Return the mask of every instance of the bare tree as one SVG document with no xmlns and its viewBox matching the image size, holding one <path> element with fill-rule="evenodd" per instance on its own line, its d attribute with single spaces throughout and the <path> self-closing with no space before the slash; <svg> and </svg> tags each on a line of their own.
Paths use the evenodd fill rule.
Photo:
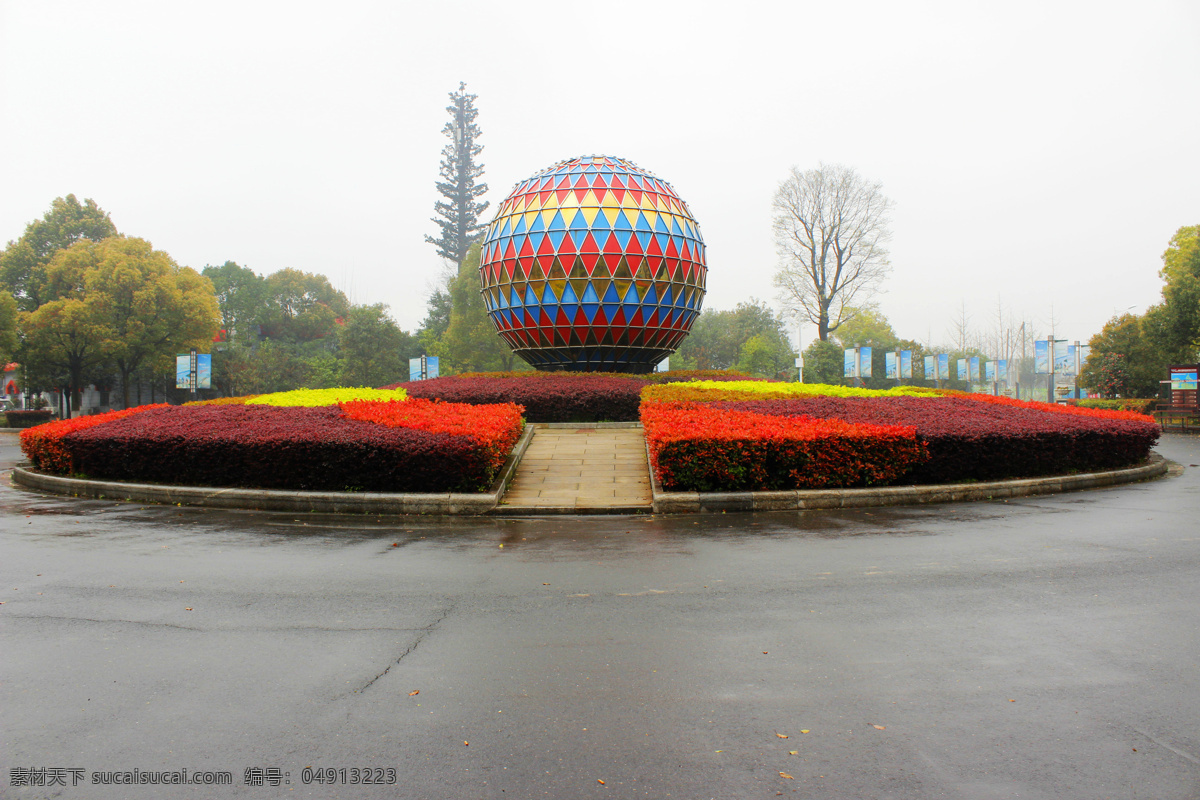
<svg viewBox="0 0 1200 800">
<path fill-rule="evenodd" d="M 786 304 L 799 307 L 817 327 L 820 340 L 827 340 L 830 333 L 853 316 L 853 309 L 864 307 L 890 269 L 884 244 L 890 239 L 887 214 L 893 204 L 881 192 L 881 184 L 868 182 L 847 166 L 821 164 L 817 169 L 805 171 L 793 168 L 789 177 L 781 183 L 774 199 L 774 237 L 781 264 L 774 280 Z"/>
</svg>

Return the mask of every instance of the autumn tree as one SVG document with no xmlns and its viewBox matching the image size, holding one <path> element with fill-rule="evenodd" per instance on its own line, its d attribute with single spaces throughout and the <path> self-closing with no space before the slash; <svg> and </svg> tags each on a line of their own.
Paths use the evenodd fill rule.
<svg viewBox="0 0 1200 800">
<path fill-rule="evenodd" d="M 774 199 L 773 232 L 780 265 L 774 280 L 786 304 L 798 307 L 818 329 L 818 338 L 824 340 L 853 316 L 853 309 L 868 302 L 890 269 L 885 246 L 890 237 L 888 214 L 893 204 L 881 193 L 881 185 L 865 180 L 849 167 L 823 164 L 816 169 L 804 171 L 793 168 L 789 177 L 780 184 Z"/>
<path fill-rule="evenodd" d="M 5 250 L 0 253 L 0 286 L 13 294 L 21 311 L 34 312 L 46 299 L 43 288 L 46 280 L 45 269 L 55 254 L 82 240 L 98 241 L 118 234 L 108 214 L 89 198 L 81 204 L 72 193 L 53 201 L 50 209 L 41 219 L 30 222 L 19 240 L 9 242 Z"/>
<path fill-rule="evenodd" d="M 97 243 L 81 243 L 72 250 L 89 261 L 85 282 L 87 293 L 106 295 L 111 336 L 105 343 L 105 353 L 115 364 L 121 377 L 124 407 L 128 407 L 131 378 L 146 361 L 194 348 L 207 351 L 217 331 L 220 313 L 211 282 L 191 268 L 180 266 L 164 252 L 154 250 L 149 242 L 139 238 L 112 237 Z"/>
<path fill-rule="evenodd" d="M 484 226 L 478 219 L 489 204 L 478 200 L 487 190 L 486 183 L 476 182 L 483 174 L 483 165 L 476 160 L 484 147 L 476 142 L 481 133 L 475 122 L 478 113 L 473 104 L 477 96 L 466 92 L 464 83 L 460 83 L 458 91 L 450 93 L 450 104 L 446 109 L 451 118 L 443 128 L 443 134 L 450 140 L 443 150 L 437 189 L 444 199 L 435 203 L 436 217 L 432 220 L 439 226 L 440 232 L 438 237 L 426 236 L 426 241 L 435 245 L 438 254 L 457 265 L 462 263 L 471 244 L 479 238 Z"/>
<path fill-rule="evenodd" d="M 66 375 L 73 410 L 77 409 L 85 372 L 99 365 L 107 357 L 107 348 L 115 336 L 111 323 L 111 298 L 101 293 L 88 291 L 90 259 L 89 246 L 93 242 L 81 242 L 70 248 L 59 251 L 41 273 L 39 296 L 44 300 L 34 311 L 22 311 L 19 323 L 23 340 L 22 357 L 27 360 L 35 373 L 53 370 Z"/>
</svg>

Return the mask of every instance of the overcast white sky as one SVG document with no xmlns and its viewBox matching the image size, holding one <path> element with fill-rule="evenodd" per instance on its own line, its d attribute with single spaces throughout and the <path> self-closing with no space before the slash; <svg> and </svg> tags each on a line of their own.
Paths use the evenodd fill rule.
<svg viewBox="0 0 1200 800">
<path fill-rule="evenodd" d="M 591 153 L 625 157 L 672 183 L 698 219 L 709 250 L 708 308 L 726 309 L 752 297 L 775 301 L 770 200 L 789 169 L 840 161 L 877 182 L 894 202 L 891 274 L 879 303 L 901 337 L 944 343 L 963 302 L 976 328 L 991 326 L 997 304 L 1048 332 L 1052 315 L 1059 338 L 1087 340 L 1117 311 L 1144 309 L 1158 300 L 1160 256 L 1178 226 L 1200 224 L 1200 2 L 705 2 L 232 2 L 73 2 L 0 0 L 0 243 L 13 239 L 67 192 L 98 201 L 123 233 L 148 239 L 181 263 L 197 268 L 231 259 L 264 275 L 286 266 L 325 274 L 357 302 L 387 302 L 402 328 L 416 329 L 441 262 L 429 243 L 447 95 L 463 79 L 477 95 L 490 216 L 515 183 L 561 159 Z"/>
</svg>

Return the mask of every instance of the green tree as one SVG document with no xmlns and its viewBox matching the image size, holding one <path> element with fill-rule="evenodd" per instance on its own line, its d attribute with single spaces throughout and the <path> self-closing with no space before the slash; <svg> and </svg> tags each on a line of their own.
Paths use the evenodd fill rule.
<svg viewBox="0 0 1200 800">
<path fill-rule="evenodd" d="M 1162 304 L 1151 309 L 1147 316 L 1147 331 L 1164 351 L 1169 360 L 1194 361 L 1200 349 L 1200 225 L 1180 227 L 1173 236 L 1167 250 L 1162 254 L 1163 266 L 1159 275 L 1164 281 Z"/>
<path fill-rule="evenodd" d="M 352 307 L 338 333 L 339 352 L 343 360 L 341 376 L 343 386 L 379 386 L 408 379 L 408 359 L 421 355 L 419 345 L 413 336 L 399 328 L 387 312 L 388 306 L 382 303 Z"/>
<path fill-rule="evenodd" d="M 87 199 L 81 204 L 73 194 L 53 200 L 51 208 L 41 219 L 30 222 L 21 238 L 15 242 L 11 241 L 0 255 L 0 284 L 14 295 L 21 311 L 32 312 L 49 298 L 44 295 L 45 269 L 56 253 L 82 240 L 98 241 L 118 234 L 116 228 L 109 217 L 93 200 Z"/>
<path fill-rule="evenodd" d="M 8 291 L 0 290 L 0 363 L 6 362 L 15 356 L 17 345 L 17 330 L 18 306 L 15 297 Z"/>
<path fill-rule="evenodd" d="M 266 280 L 249 268 L 243 267 L 232 261 L 227 261 L 220 266 L 205 266 L 201 273 L 212 282 L 220 309 L 223 340 L 231 344 L 248 345 L 257 341 L 258 326 L 266 315 L 267 287 Z"/>
<path fill-rule="evenodd" d="M 462 263 L 471 244 L 478 239 L 484 227 L 479 218 L 489 204 L 477 199 L 488 191 L 486 183 L 475 183 L 483 174 L 483 166 L 476 160 L 484 148 L 476 142 L 481 133 L 475 122 L 478 113 L 474 106 L 476 95 L 465 93 L 465 83 L 460 83 L 458 91 L 449 94 L 451 102 L 446 109 L 452 119 L 443 127 L 443 134 L 451 140 L 443 150 L 437 187 L 439 193 L 445 198 L 434 205 L 438 216 L 432 219 L 440 228 L 439 237 L 426 236 L 426 241 L 436 246 L 438 254 L 457 265 Z"/>
<path fill-rule="evenodd" d="M 263 329 L 266 337 L 286 343 L 300 344 L 328 337 L 335 333 L 338 322 L 349 310 L 350 304 L 344 293 L 334 288 L 326 276 L 288 268 L 273 273 L 265 279 L 265 304 L 263 312 Z"/>
<path fill-rule="evenodd" d="M 1102 368 L 1118 361 L 1122 364 L 1126 377 L 1121 390 L 1125 396 L 1154 397 L 1158 394 L 1160 380 L 1166 377 L 1171 357 L 1147 334 L 1145 318 L 1131 314 L 1125 314 L 1112 318 L 1089 342 L 1091 349 L 1089 358 L 1081 371 L 1079 383 L 1087 388 L 1099 390 L 1108 380 Z M 1107 356 L 1120 357 L 1113 360 Z"/>
<path fill-rule="evenodd" d="M 1093 355 L 1089 358 L 1086 370 L 1090 384 L 1088 388 L 1095 390 L 1104 398 L 1109 399 L 1135 396 L 1129 374 L 1124 362 L 1124 356 L 1118 353 L 1107 352 L 1099 355 Z"/>
<path fill-rule="evenodd" d="M 435 288 L 428 301 L 427 315 L 418 328 L 416 336 L 423 352 L 432 352 L 445 333 L 449 326 L 452 307 L 451 285 L 457 276 L 455 272 L 452 276 L 448 276 L 444 287 Z"/>
<path fill-rule="evenodd" d="M 817 339 L 811 343 L 804 353 L 804 383 L 837 385 L 842 381 L 844 372 L 844 356 L 843 349 L 835 342 Z"/>
<path fill-rule="evenodd" d="M 748 302 L 739 303 L 733 310 L 718 311 L 707 308 L 697 317 L 689 334 L 672 358 L 672 365 L 676 368 L 705 369 L 726 369 L 736 367 L 743 358 L 743 348 L 757 336 L 761 339 L 751 349 L 764 370 L 774 365 L 772 373 L 793 367 L 795 357 L 781 319 L 762 301 L 752 299 Z"/>
<path fill-rule="evenodd" d="M 444 373 L 495 370 L 509 371 L 513 369 L 516 356 L 497 332 L 487 313 L 480 290 L 479 269 L 481 246 L 477 243 L 470 247 L 450 288 L 451 305 L 450 320 L 445 334 L 435 343 L 434 352 L 441 360 L 441 368 Z"/>
<path fill-rule="evenodd" d="M 894 380 L 886 377 L 886 353 L 906 350 L 911 351 L 915 372 L 920 373 L 919 365 L 925 354 L 925 348 L 917 341 L 901 339 L 895 332 L 887 318 L 875 307 L 847 309 L 850 313 L 849 319 L 839 327 L 835 339 L 843 348 L 872 347 L 872 377 L 865 382 L 869 388 L 889 388 L 895 385 Z M 844 372 L 844 354 L 842 368 Z"/>
</svg>

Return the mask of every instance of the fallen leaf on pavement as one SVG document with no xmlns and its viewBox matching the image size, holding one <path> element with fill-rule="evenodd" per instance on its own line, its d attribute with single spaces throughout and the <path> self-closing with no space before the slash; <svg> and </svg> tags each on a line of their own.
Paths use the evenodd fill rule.
<svg viewBox="0 0 1200 800">
<path fill-rule="evenodd" d="M 601 779 L 597 779 L 598 783 L 602 785 L 605 785 L 605 781 Z"/>
<path fill-rule="evenodd" d="M 779 772 L 780 776 L 786 779 L 793 779 L 795 778 L 791 775 L 784 772 Z"/>
<path fill-rule="evenodd" d="M 800 731 L 802 734 L 806 734 L 810 732 L 810 730 L 808 729 L 803 729 Z"/>
<path fill-rule="evenodd" d="M 792 750 L 794 751 L 789 751 L 789 755 L 798 755 L 798 751 L 796 751 Z"/>
<path fill-rule="evenodd" d="M 885 730 L 886 728 L 887 727 L 875 724 L 872 724 L 872 727 L 878 730 Z"/>
<path fill-rule="evenodd" d="M 414 690 L 410 692 L 408 696 L 415 696 L 419 694 L 419 690 Z"/>
<path fill-rule="evenodd" d="M 776 734 L 777 737 L 782 739 L 786 739 L 790 738 L 786 735 L 777 733 Z"/>
</svg>

